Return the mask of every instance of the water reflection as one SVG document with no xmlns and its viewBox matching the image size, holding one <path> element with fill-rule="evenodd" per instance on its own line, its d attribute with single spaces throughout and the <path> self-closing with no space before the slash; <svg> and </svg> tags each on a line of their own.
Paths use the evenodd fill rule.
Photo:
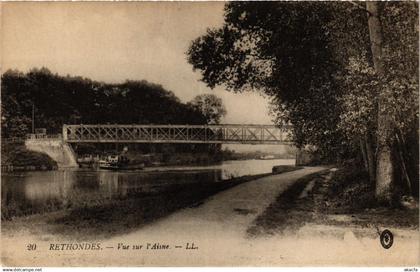
<svg viewBox="0 0 420 272">
<path fill-rule="evenodd" d="M 7 217 L 31 213 L 35 213 L 71 207 L 80 207 L 94 203 L 99 203 L 107 199 L 122 199 L 160 193 L 182 184 L 195 183 L 205 184 L 211 182 L 223 182 L 233 177 L 270 172 L 273 165 L 288 164 L 293 164 L 294 160 L 273 160 L 267 161 L 251 160 L 249 161 L 229 161 L 219 165 L 192 167 L 171 167 L 152 169 L 147 171 L 119 172 L 109 171 L 73 170 L 41 172 L 10 173 L 2 174 L 2 217 Z"/>
</svg>

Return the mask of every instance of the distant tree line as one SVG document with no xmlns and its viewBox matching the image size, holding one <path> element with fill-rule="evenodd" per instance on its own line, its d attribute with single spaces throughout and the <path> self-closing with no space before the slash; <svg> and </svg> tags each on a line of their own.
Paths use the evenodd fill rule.
<svg viewBox="0 0 420 272">
<path fill-rule="evenodd" d="M 70 76 L 60 76 L 45 68 L 31 70 L 27 73 L 11 70 L 4 73 L 1 78 L 1 99 L 2 137 L 19 137 L 31 132 L 32 113 L 34 109 L 35 123 L 36 128 L 46 128 L 49 133 L 60 133 L 63 124 L 104 124 L 108 123 L 129 124 L 202 124 L 218 122 L 220 118 L 219 114 L 214 115 L 212 110 L 210 115 L 202 110 L 203 107 L 198 107 L 194 100 L 189 103 L 182 103 L 172 92 L 165 89 L 160 85 L 151 83 L 144 80 L 140 81 L 128 80 L 122 83 L 110 84 L 91 80 L 87 78 Z M 210 102 L 216 100 L 221 108 L 221 114 L 226 113 L 220 101 L 211 95 L 207 98 Z"/>
</svg>

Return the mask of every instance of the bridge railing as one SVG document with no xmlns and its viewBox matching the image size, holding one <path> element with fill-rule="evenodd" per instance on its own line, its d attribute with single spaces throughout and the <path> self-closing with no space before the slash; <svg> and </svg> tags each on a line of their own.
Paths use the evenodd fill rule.
<svg viewBox="0 0 420 272">
<path fill-rule="evenodd" d="M 1 142 L 5 144 L 14 143 L 24 143 L 26 139 L 26 137 L 11 137 L 9 138 L 3 138 L 2 137 Z"/>
<path fill-rule="evenodd" d="M 63 140 L 70 142 L 132 142 L 171 143 L 243 143 L 286 144 L 291 142 L 289 138 L 289 127 L 287 126 L 281 128 L 271 125 L 63 125 Z"/>
<path fill-rule="evenodd" d="M 60 139 L 62 138 L 62 134 L 52 134 L 36 133 L 34 134 L 28 134 L 26 135 L 26 139 L 30 139 L 34 140 L 35 139 L 39 140 L 43 139 L 47 140 L 50 139 Z"/>
<path fill-rule="evenodd" d="M 26 137 L 17 137 L 1 138 L 1 142 L 4 144 L 10 144 L 21 143 L 25 143 L 26 140 L 45 140 L 58 139 L 62 139 L 62 135 L 60 134 L 45 134 L 39 133 L 41 134 L 28 134 L 24 136 Z"/>
</svg>

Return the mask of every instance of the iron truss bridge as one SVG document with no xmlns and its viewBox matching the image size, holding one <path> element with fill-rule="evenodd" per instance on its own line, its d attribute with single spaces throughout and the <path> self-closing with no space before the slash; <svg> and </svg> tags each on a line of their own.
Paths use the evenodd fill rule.
<svg viewBox="0 0 420 272">
<path fill-rule="evenodd" d="M 63 140 L 72 143 L 206 143 L 237 144 L 292 144 L 289 136 L 290 126 L 285 126 L 281 128 L 271 125 L 227 125 L 222 125 L 63 125 Z"/>
</svg>

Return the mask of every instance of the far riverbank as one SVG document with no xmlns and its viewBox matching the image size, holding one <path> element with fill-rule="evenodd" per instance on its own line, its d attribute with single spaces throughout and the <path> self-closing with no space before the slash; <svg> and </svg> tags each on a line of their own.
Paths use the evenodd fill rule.
<svg viewBox="0 0 420 272">
<path fill-rule="evenodd" d="M 132 161 L 143 162 L 149 168 L 178 166 L 176 167 L 189 166 L 206 166 L 221 163 L 225 161 L 238 161 L 259 159 L 269 153 L 256 151 L 252 152 L 236 152 L 227 148 L 212 152 L 169 152 L 146 154 L 140 152 L 130 151 L 124 155 Z M 22 142 L 10 143 L 2 143 L 1 162 L 2 172 L 37 171 L 41 171 L 58 170 L 57 162 L 47 155 L 43 153 L 28 150 Z M 294 152 L 289 151 L 282 155 L 276 154 L 272 155 L 270 159 L 295 160 Z M 79 158 L 83 160 L 86 156 L 90 156 L 90 160 L 108 155 L 110 151 L 107 152 L 103 151 L 94 155 L 80 154 L 76 153 Z M 80 166 L 91 168 L 91 164 L 81 163 Z"/>
</svg>

